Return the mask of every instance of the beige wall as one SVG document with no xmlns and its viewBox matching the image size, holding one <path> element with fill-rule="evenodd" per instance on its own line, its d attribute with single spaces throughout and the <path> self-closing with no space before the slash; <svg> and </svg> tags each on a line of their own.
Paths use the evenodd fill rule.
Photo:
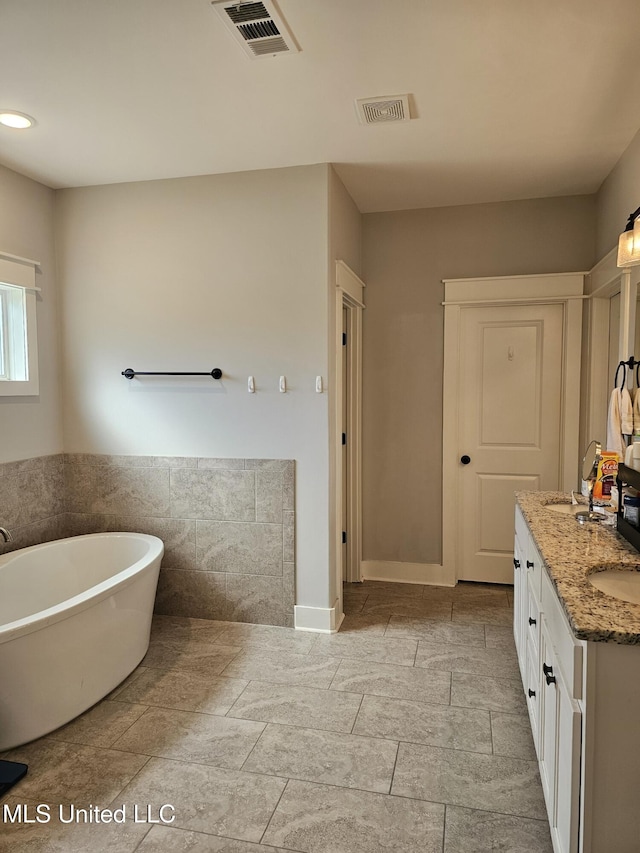
<svg viewBox="0 0 640 853">
<path fill-rule="evenodd" d="M 364 318 L 364 538 L 363 559 L 440 564 L 441 552 L 443 308 L 443 278 L 473 277 L 588 270 L 594 263 L 595 201 L 593 196 L 582 196 L 364 215 L 363 272 L 367 285 Z"/>
<path fill-rule="evenodd" d="M 62 452 L 62 429 L 60 395 L 57 293 L 54 256 L 53 218 L 54 194 L 52 190 L 15 172 L 0 166 L 0 251 L 38 261 L 42 264 L 36 283 L 41 290 L 37 300 L 37 309 L 40 392 L 37 397 L 0 397 L 0 463 Z"/>
<path fill-rule="evenodd" d="M 317 166 L 64 190 L 57 194 L 57 243 L 63 300 L 63 343 L 65 449 L 69 452 L 283 459 L 296 460 L 298 604 L 322 607 L 329 605 L 328 556 L 328 396 L 315 393 L 315 375 L 328 376 L 327 317 L 328 166 Z M 222 382 L 204 378 L 151 378 L 128 381 L 119 374 L 128 366 L 141 370 L 224 370 Z M 286 375 L 290 392 L 278 393 L 278 376 Z M 247 394 L 247 376 L 255 375 L 257 394 Z"/>
<path fill-rule="evenodd" d="M 635 211 L 640 205 L 640 132 L 638 132 L 598 191 L 597 202 L 596 260 L 600 260 L 612 249 L 617 246 L 619 235 L 624 230 L 629 214 Z"/>
<path fill-rule="evenodd" d="M 343 260 L 357 275 L 362 276 L 362 216 L 334 169 L 330 166 L 329 173 L 329 243 L 330 283 L 331 287 L 335 288 L 335 280 L 333 264 L 336 260 Z"/>
</svg>

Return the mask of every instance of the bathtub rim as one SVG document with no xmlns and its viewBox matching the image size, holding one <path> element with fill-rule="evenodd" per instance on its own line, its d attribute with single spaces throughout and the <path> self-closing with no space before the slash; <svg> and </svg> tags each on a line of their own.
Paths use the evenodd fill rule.
<svg viewBox="0 0 640 853">
<path fill-rule="evenodd" d="M 54 547 L 59 544 L 73 541 L 121 538 L 147 541 L 149 551 L 133 563 L 105 580 L 76 595 L 46 609 L 14 621 L 0 625 L 0 645 L 19 638 L 71 617 L 76 614 L 111 596 L 116 589 L 123 589 L 135 582 L 141 573 L 152 569 L 157 561 L 158 567 L 164 553 L 164 543 L 159 537 L 147 534 L 124 531 L 109 531 L 57 539 L 9 552 L 0 556 L 0 570 L 19 555 Z"/>
</svg>

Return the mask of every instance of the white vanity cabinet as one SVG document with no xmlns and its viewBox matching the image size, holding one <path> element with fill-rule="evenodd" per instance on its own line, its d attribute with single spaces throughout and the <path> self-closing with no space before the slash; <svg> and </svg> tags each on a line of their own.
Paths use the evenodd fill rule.
<svg viewBox="0 0 640 853">
<path fill-rule="evenodd" d="M 514 561 L 514 634 L 548 815 L 554 853 L 640 853 L 640 645 L 600 641 L 585 641 L 575 638 L 555 589 L 522 514 L 517 507 Z"/>
<path fill-rule="evenodd" d="M 582 712 L 578 702 L 582 689 L 582 644 L 574 639 L 558 602 L 538 551 L 519 509 L 517 508 L 515 554 L 521 565 L 514 563 L 514 634 L 520 641 L 518 653 L 534 742 L 537 754 L 553 844 L 555 853 L 579 853 L 579 816 Z"/>
</svg>

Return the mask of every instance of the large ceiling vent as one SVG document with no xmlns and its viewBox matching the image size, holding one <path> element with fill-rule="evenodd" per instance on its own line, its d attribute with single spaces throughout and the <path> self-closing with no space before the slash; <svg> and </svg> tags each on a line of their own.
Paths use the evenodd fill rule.
<svg viewBox="0 0 640 853">
<path fill-rule="evenodd" d="M 298 53 L 299 49 L 290 31 L 276 6 L 274 0 L 265 0 L 258 2 L 231 0 L 211 0 L 211 5 L 221 18 L 236 40 L 251 58 L 261 58 L 286 53 Z"/>
<path fill-rule="evenodd" d="M 374 124 L 409 121 L 411 117 L 410 112 L 408 95 L 399 95 L 360 99 L 355 100 L 359 120 L 361 124 Z"/>
</svg>

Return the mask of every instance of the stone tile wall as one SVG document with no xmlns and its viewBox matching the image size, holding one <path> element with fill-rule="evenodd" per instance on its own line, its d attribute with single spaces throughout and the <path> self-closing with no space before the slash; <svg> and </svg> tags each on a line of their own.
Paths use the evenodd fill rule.
<svg viewBox="0 0 640 853">
<path fill-rule="evenodd" d="M 156 602 L 156 612 L 164 614 L 292 626 L 295 597 L 295 542 L 294 461 L 287 460 L 225 459 L 186 457 L 122 456 L 69 454 L 0 465 L 0 523 L 18 533 L 16 547 L 70 535 L 104 531 L 129 530 L 157 535 L 166 543 Z"/>
<path fill-rule="evenodd" d="M 0 464 L 0 525 L 10 531 L 14 540 L 5 546 L 0 540 L 0 553 L 63 537 L 65 533 L 64 498 L 64 459 L 62 453 Z"/>
</svg>

